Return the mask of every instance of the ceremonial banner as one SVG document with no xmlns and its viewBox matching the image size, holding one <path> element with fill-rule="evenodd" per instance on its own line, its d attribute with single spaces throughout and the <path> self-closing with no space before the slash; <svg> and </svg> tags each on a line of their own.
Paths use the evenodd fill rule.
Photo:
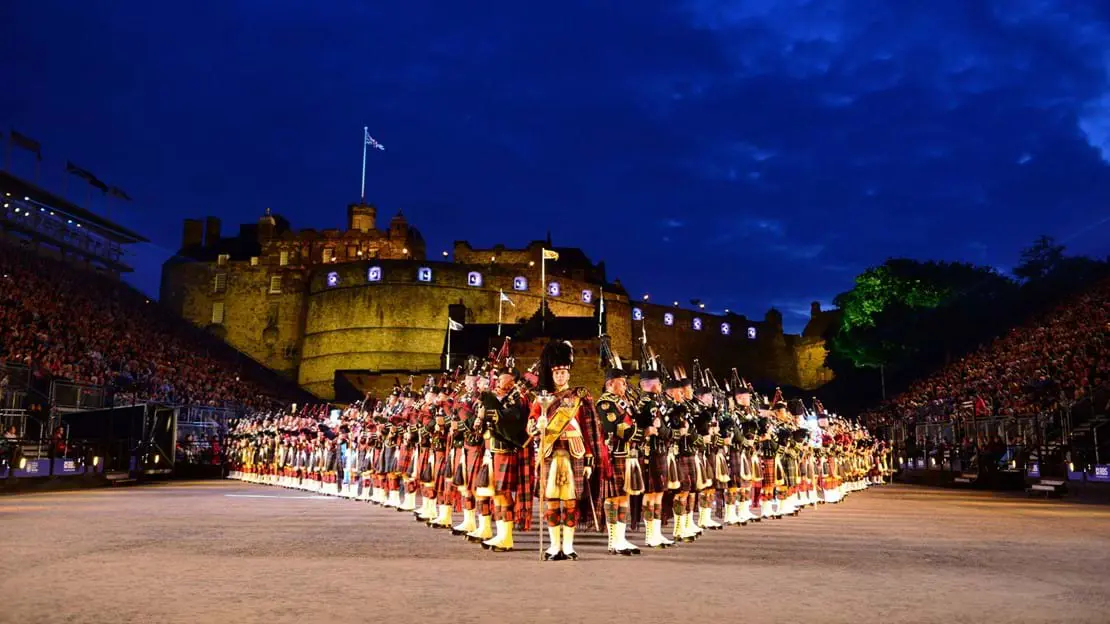
<svg viewBox="0 0 1110 624">
<path fill-rule="evenodd" d="M 1039 463 L 1029 463 L 1027 469 L 1027 476 L 1031 478 L 1038 478 L 1042 475 L 1040 475 Z"/>
</svg>

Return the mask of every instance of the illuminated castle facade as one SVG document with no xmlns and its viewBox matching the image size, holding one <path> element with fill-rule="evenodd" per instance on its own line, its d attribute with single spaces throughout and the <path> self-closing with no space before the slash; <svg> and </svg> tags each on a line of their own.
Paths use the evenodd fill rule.
<svg viewBox="0 0 1110 624">
<path fill-rule="evenodd" d="M 536 240 L 521 248 L 476 249 L 464 241 L 455 242 L 452 257 L 428 259 L 422 235 L 398 212 L 384 230 L 377 227 L 377 209 L 370 204 L 349 205 L 347 230 L 293 230 L 285 219 L 267 212 L 256 223 L 241 225 L 236 236 L 223 237 L 219 219 L 185 220 L 181 250 L 163 265 L 161 301 L 196 325 L 205 327 L 260 363 L 291 378 L 318 397 L 335 398 L 338 387 L 355 377 L 357 389 L 378 388 L 404 373 L 441 370 L 448 364 L 448 319 L 461 323 L 464 329 L 452 332 L 450 352 L 452 367 L 470 354 L 485 354 L 501 335 L 514 336 L 514 353 L 526 357 L 534 331 L 545 289 L 550 321 L 543 324 L 547 335 L 574 340 L 580 347 L 579 361 L 595 361 L 583 381 L 598 376 L 596 357 L 598 326 L 610 337 L 613 349 L 635 368 L 640 363 L 638 338 L 645 329 L 653 349 L 665 362 L 689 364 L 695 357 L 719 374 L 735 366 L 746 378 L 811 389 L 831 379 L 820 329 L 831 318 L 815 304 L 809 328 L 800 336 L 783 334 L 781 313 L 773 309 L 757 320 L 736 314 L 719 315 L 630 299 L 618 280 L 608 281 L 603 262 L 593 263 L 580 248 L 554 247 L 559 261 L 546 263 L 546 284 L 541 283 L 541 253 L 551 243 Z"/>
</svg>

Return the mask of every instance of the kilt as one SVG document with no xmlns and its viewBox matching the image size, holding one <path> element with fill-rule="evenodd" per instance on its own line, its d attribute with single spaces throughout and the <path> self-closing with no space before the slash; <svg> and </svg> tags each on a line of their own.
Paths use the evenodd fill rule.
<svg viewBox="0 0 1110 624">
<path fill-rule="evenodd" d="M 730 487 L 740 487 L 742 480 L 742 468 L 744 459 L 742 450 L 737 448 L 730 448 L 729 453 L 729 461 Z"/>
<path fill-rule="evenodd" d="M 384 474 L 397 472 L 397 451 L 396 447 L 386 446 L 379 452 L 377 465 L 375 471 L 380 474 Z"/>
<path fill-rule="evenodd" d="M 445 483 L 446 452 L 442 450 L 436 450 L 433 454 L 432 480 L 431 481 L 436 492 L 438 493 L 442 491 Z"/>
<path fill-rule="evenodd" d="M 480 469 L 483 451 L 482 446 L 466 445 L 463 450 L 460 468 L 455 471 L 453 482 L 456 486 L 470 488 L 477 478 L 479 468 Z"/>
<path fill-rule="evenodd" d="M 776 486 L 775 473 L 775 459 L 762 459 L 763 469 L 762 490 L 762 500 L 773 500 L 775 497 Z"/>
<path fill-rule="evenodd" d="M 451 448 L 445 454 L 442 467 L 437 476 L 436 484 L 437 498 L 447 500 L 448 496 L 456 492 L 456 487 L 454 481 L 454 477 L 459 471 L 460 458 L 465 454 L 463 448 Z"/>
<path fill-rule="evenodd" d="M 546 494 L 547 487 L 551 484 L 552 470 L 556 454 L 560 451 L 566 452 L 569 459 L 571 473 L 573 481 L 573 487 L 575 495 L 574 500 L 581 498 L 584 491 L 584 471 L 585 465 L 584 458 L 575 458 L 564 448 L 559 448 L 557 445 L 550 457 L 544 459 L 541 466 L 539 485 L 548 500 L 552 500 Z"/>
<path fill-rule="evenodd" d="M 602 499 L 617 497 L 625 495 L 625 485 L 626 473 L 629 461 L 628 457 L 624 455 L 620 456 L 613 455 L 611 458 L 613 473 L 612 478 L 599 478 L 599 490 Z"/>
<path fill-rule="evenodd" d="M 692 456 L 680 456 L 676 457 L 678 472 L 679 487 L 677 489 L 681 492 L 694 492 L 697 488 L 697 459 Z"/>
<path fill-rule="evenodd" d="M 667 456 L 666 452 L 658 452 L 640 459 L 645 483 L 645 493 L 661 493 L 666 491 L 666 482 Z"/>
<path fill-rule="evenodd" d="M 722 449 L 712 454 L 711 459 L 712 460 L 713 478 L 716 488 L 721 489 L 725 489 L 735 485 L 733 480 L 730 459 L 730 451 Z"/>
<path fill-rule="evenodd" d="M 510 492 L 515 493 L 518 487 L 518 472 L 519 454 L 515 452 L 508 453 L 492 453 L 493 465 L 493 473 L 491 476 L 491 483 L 492 489 L 496 492 Z"/>
<path fill-rule="evenodd" d="M 395 464 L 392 468 L 391 472 L 398 472 L 407 475 L 411 475 L 412 469 L 412 464 L 416 451 L 415 447 L 399 446 L 396 450 Z"/>
</svg>

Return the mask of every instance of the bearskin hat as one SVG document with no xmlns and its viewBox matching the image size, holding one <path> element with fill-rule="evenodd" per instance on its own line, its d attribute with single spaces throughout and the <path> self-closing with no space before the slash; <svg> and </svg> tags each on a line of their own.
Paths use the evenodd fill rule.
<svg viewBox="0 0 1110 624">
<path fill-rule="evenodd" d="M 805 406 L 801 399 L 793 399 L 788 402 L 788 409 L 791 414 L 795 416 L 802 416 L 806 413 Z"/>
<path fill-rule="evenodd" d="M 564 368 L 568 369 L 573 365 L 574 357 L 574 350 L 572 345 L 569 341 L 553 340 L 545 345 L 540 356 L 540 373 L 541 389 L 551 392 L 555 390 L 552 373 L 555 369 Z"/>
</svg>

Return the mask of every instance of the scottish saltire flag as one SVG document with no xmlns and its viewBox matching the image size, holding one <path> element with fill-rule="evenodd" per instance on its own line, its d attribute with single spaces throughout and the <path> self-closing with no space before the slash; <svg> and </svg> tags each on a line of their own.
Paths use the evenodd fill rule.
<svg viewBox="0 0 1110 624">
<path fill-rule="evenodd" d="M 380 150 L 384 151 L 385 147 L 380 143 L 373 138 L 366 130 L 365 133 L 365 144 Z"/>
</svg>

